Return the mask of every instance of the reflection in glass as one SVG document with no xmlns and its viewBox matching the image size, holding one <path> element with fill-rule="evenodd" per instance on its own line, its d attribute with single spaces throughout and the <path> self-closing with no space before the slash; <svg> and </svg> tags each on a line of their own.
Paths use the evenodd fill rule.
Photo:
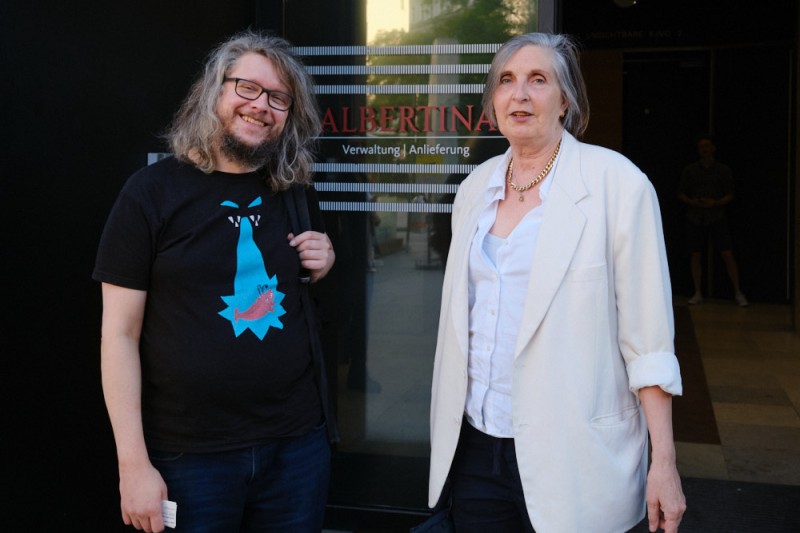
<svg viewBox="0 0 800 533">
<path fill-rule="evenodd" d="M 493 53 L 510 35 L 536 28 L 535 3 L 527 0 L 366 0 L 366 46 L 306 47 L 298 48 L 315 79 L 323 118 L 315 180 L 328 231 L 337 254 L 337 264 L 327 279 L 315 287 L 323 323 L 323 333 L 342 437 L 334 458 L 330 504 L 426 510 L 430 389 L 443 275 L 450 237 L 450 210 L 458 185 L 475 166 L 506 149 L 507 143 L 484 116 L 480 104 L 484 77 Z"/>
</svg>

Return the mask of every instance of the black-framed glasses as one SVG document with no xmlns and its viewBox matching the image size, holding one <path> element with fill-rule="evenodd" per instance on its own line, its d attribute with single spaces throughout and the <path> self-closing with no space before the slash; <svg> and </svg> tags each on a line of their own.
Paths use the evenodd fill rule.
<svg viewBox="0 0 800 533">
<path fill-rule="evenodd" d="M 284 92 L 267 89 L 252 81 L 240 78 L 234 78 L 224 77 L 222 83 L 231 81 L 235 83 L 235 93 L 242 98 L 253 101 L 258 99 L 262 94 L 266 93 L 268 105 L 276 110 L 287 111 L 292 107 L 294 100 L 292 96 Z"/>
</svg>

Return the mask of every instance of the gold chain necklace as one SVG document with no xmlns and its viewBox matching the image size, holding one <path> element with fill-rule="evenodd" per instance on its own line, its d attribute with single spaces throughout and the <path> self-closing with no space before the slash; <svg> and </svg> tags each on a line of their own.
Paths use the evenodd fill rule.
<svg viewBox="0 0 800 533">
<path fill-rule="evenodd" d="M 553 154 L 541 172 L 529 183 L 523 186 L 518 186 L 512 181 L 513 177 L 513 157 L 510 161 L 507 171 L 507 182 L 512 189 L 519 194 L 519 201 L 524 202 L 524 197 L 523 193 L 536 185 L 547 176 L 553 165 L 560 150 L 561 140 L 559 142 Z"/>
</svg>

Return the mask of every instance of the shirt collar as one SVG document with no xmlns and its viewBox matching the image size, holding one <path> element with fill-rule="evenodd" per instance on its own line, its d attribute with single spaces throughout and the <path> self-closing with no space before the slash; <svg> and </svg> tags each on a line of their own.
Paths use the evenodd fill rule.
<svg viewBox="0 0 800 533">
<path fill-rule="evenodd" d="M 491 203 L 496 200 L 501 200 L 504 195 L 507 169 L 511 158 L 511 148 L 508 148 L 495 168 L 488 181 L 485 194 L 487 202 Z"/>
<path fill-rule="evenodd" d="M 490 203 L 496 200 L 502 200 L 504 196 L 506 183 L 506 174 L 511 156 L 511 147 L 504 154 L 488 180 L 485 194 L 487 203 Z M 554 177 L 558 169 L 558 164 L 561 157 L 561 153 L 559 153 L 555 161 L 552 169 L 540 185 L 538 190 L 543 203 L 546 199 Z"/>
</svg>

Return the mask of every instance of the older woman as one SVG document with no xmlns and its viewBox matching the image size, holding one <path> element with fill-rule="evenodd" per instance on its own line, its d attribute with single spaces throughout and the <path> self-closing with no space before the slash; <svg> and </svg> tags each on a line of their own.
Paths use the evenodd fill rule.
<svg viewBox="0 0 800 533">
<path fill-rule="evenodd" d="M 457 531 L 624 532 L 637 524 L 648 511 L 650 530 L 676 531 L 686 506 L 676 466 L 671 420 L 671 396 L 682 392 L 678 361 L 674 354 L 671 290 L 655 191 L 641 171 L 619 153 L 577 141 L 588 122 L 588 104 L 575 44 L 566 36 L 534 33 L 514 37 L 497 52 L 488 75 L 482 105 L 511 146 L 505 154 L 484 162 L 462 183 L 453 206 L 453 233 L 445 277 L 432 389 L 430 503 L 439 502 L 446 480 L 450 480 L 453 518 Z M 648 430 L 652 452 L 648 474 Z"/>
</svg>

